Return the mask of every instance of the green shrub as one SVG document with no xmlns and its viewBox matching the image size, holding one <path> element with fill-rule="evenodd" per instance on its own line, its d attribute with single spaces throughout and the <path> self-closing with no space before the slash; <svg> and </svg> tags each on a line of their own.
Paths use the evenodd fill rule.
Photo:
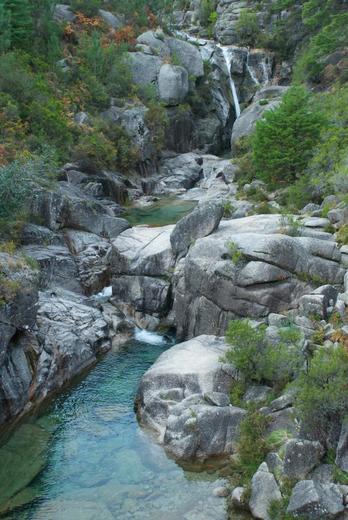
<svg viewBox="0 0 348 520">
<path fill-rule="evenodd" d="M 8 165 L 0 167 L 0 198 L 1 202 L 0 209 L 0 226 L 3 228 L 10 224 L 14 224 L 18 218 L 23 218 L 28 210 L 36 189 L 40 186 L 49 186 L 54 178 L 56 170 L 56 166 L 53 152 L 48 149 L 39 157 L 34 156 L 26 159 L 19 159 L 14 161 Z"/>
<path fill-rule="evenodd" d="M 145 116 L 145 122 L 151 133 L 151 138 L 154 145 L 157 151 L 161 151 L 165 144 L 166 132 L 169 122 L 168 116 L 165 107 L 157 102 L 149 102 L 148 105 L 148 109 Z"/>
<path fill-rule="evenodd" d="M 336 235 L 337 242 L 343 245 L 348 245 L 348 224 L 343 224 L 339 229 Z"/>
<path fill-rule="evenodd" d="M 348 35 L 346 30 L 348 22 L 348 12 L 333 15 L 325 20 L 324 26 L 317 26 L 322 29 L 313 37 L 298 61 L 295 70 L 295 78 L 300 81 L 310 80 L 316 82 L 320 81 L 321 77 L 321 73 L 325 66 L 325 62 L 324 57 L 331 53 L 342 49 L 348 45 Z"/>
<path fill-rule="evenodd" d="M 298 390 L 296 401 L 296 406 L 299 412 L 302 425 L 305 431 L 311 434 L 315 439 L 319 440 L 325 444 L 328 436 L 335 425 L 340 425 L 348 412 L 348 396 L 347 392 L 348 364 L 348 356 L 346 351 L 341 345 L 334 349 L 319 348 L 315 353 L 309 365 L 308 371 L 300 376 L 296 382 L 296 386 Z"/>
<path fill-rule="evenodd" d="M 260 31 L 260 29 L 256 13 L 248 9 L 243 9 L 238 20 L 235 28 L 237 37 L 238 37 L 240 43 L 245 46 L 255 47 Z"/>
<path fill-rule="evenodd" d="M 266 111 L 263 116 L 256 124 L 256 129 L 252 139 L 252 159 L 257 177 L 270 184 L 290 183 L 300 177 L 303 173 L 315 151 L 315 146 L 319 141 L 320 133 L 324 124 L 324 118 L 317 110 L 309 93 L 302 87 L 292 87 L 284 96 L 280 106 L 273 110 Z"/>
<path fill-rule="evenodd" d="M 215 0 L 201 0 L 199 8 L 199 16 L 200 24 L 204 27 L 210 26 L 209 25 L 212 14 L 215 12 L 216 3 Z"/>
<path fill-rule="evenodd" d="M 281 229 L 282 233 L 283 233 L 290 236 L 301 236 L 302 229 L 303 227 L 301 223 L 296 216 L 286 213 L 288 212 L 283 212 L 281 219 Z"/>
<path fill-rule="evenodd" d="M 268 451 L 268 446 L 265 437 L 266 430 L 272 420 L 265 415 L 256 410 L 250 410 L 240 424 L 238 443 L 237 441 L 238 462 L 237 469 L 241 472 L 244 482 L 248 482 L 259 466 L 263 462 Z"/>
<path fill-rule="evenodd" d="M 81 133 L 77 143 L 73 150 L 73 158 L 89 169 L 94 170 L 106 169 L 127 171 L 133 168 L 139 159 L 138 151 L 132 143 L 130 138 L 120 126 L 113 124 L 109 125 L 103 121 L 95 119 L 93 128 L 87 128 Z"/>
<path fill-rule="evenodd" d="M 103 1 L 101 0 L 71 0 L 71 7 L 73 11 L 82 13 L 89 17 L 95 16 L 98 14 L 98 10 L 103 7 Z"/>
<path fill-rule="evenodd" d="M 228 253 L 230 257 L 233 264 L 237 266 L 239 264 L 243 261 L 244 257 L 243 253 L 233 241 L 229 241 L 226 245 L 228 249 Z"/>
<path fill-rule="evenodd" d="M 116 150 L 112 142 L 102 133 L 95 129 L 91 129 L 81 135 L 73 150 L 73 159 L 79 161 L 86 168 L 93 170 L 99 170 L 105 168 L 116 169 L 117 154 Z"/>
<path fill-rule="evenodd" d="M 298 374 L 304 362 L 304 359 L 301 353 L 302 343 L 302 336 L 296 328 L 288 328 L 280 329 L 278 342 L 274 344 L 267 341 L 265 331 L 265 326 L 253 327 L 249 320 L 235 320 L 230 322 L 226 335 L 227 341 L 233 346 L 226 354 L 224 359 L 232 364 L 243 376 L 247 381 L 264 382 L 273 384 L 277 390 L 281 390 L 288 383 Z"/>
</svg>

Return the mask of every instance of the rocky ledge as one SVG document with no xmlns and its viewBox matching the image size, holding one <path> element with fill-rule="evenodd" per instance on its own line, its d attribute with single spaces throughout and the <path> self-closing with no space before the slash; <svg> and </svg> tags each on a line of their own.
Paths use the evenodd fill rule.
<svg viewBox="0 0 348 520">
<path fill-rule="evenodd" d="M 233 447 L 238 435 L 238 426 L 246 411 L 230 405 L 228 394 L 232 379 L 236 375 L 231 367 L 219 362 L 228 347 L 222 338 L 203 335 L 177 345 L 161 355 L 155 364 L 149 369 L 141 380 L 136 399 L 136 408 L 141 424 L 149 426 L 157 432 L 158 439 L 175 458 L 183 460 L 198 458 L 204 459 L 210 457 L 233 453 Z"/>
</svg>

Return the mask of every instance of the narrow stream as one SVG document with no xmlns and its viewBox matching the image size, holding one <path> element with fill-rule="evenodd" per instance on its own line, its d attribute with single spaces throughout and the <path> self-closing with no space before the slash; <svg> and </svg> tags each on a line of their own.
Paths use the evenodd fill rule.
<svg viewBox="0 0 348 520">
<path fill-rule="evenodd" d="M 18 491 L 17 502 L 26 504 L 11 514 L 5 514 L 7 520 L 141 520 L 221 520 L 226 518 L 226 500 L 214 496 L 213 489 L 225 482 L 213 467 L 204 472 L 185 471 L 165 454 L 164 450 L 156 444 L 148 433 L 139 428 L 133 409 L 134 396 L 141 376 L 164 350 L 172 345 L 157 335 L 138 333 L 135 339 L 131 341 L 118 353 L 112 352 L 99 362 L 83 380 L 57 398 L 43 416 L 20 427 L 7 445 L 1 448 L 0 456 L 3 463 L 0 472 L 0 497 L 12 488 Z M 41 462 L 43 469 L 32 483 L 26 473 L 31 469 L 34 460 Z M 3 498 L 0 510 L 4 513 Z"/>
</svg>

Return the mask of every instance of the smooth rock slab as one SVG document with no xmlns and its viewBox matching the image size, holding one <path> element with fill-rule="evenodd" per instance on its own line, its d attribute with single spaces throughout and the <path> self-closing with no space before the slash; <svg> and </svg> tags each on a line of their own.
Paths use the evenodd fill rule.
<svg viewBox="0 0 348 520">
<path fill-rule="evenodd" d="M 140 383 L 136 399 L 136 405 L 138 416 L 142 423 L 151 427 L 157 431 L 158 439 L 175 458 L 180 459 L 205 458 L 211 456 L 231 453 L 238 434 L 238 426 L 246 411 L 239 408 L 227 405 L 220 394 L 228 396 L 231 380 L 237 376 L 232 366 L 221 363 L 221 358 L 228 348 L 223 339 L 212 336 L 201 336 L 184 343 L 176 345 L 161 355 L 156 362 L 145 374 Z M 208 404 L 207 396 L 213 397 L 214 404 Z"/>
<path fill-rule="evenodd" d="M 176 225 L 170 236 L 170 241 L 172 246 L 173 252 L 175 256 L 184 256 L 189 248 L 195 241 L 195 240 L 209 235 L 216 230 L 222 218 L 224 209 L 222 203 L 208 202 L 199 205 L 190 213 L 181 219 Z"/>
<path fill-rule="evenodd" d="M 170 225 L 158 228 L 154 228 L 143 226 L 136 226 L 123 232 L 121 235 L 112 242 L 112 251 L 110 261 L 112 273 L 116 275 L 126 274 L 127 275 L 162 276 L 167 275 L 170 270 L 172 265 L 172 252 L 170 240 L 170 236 L 175 226 Z"/>
</svg>

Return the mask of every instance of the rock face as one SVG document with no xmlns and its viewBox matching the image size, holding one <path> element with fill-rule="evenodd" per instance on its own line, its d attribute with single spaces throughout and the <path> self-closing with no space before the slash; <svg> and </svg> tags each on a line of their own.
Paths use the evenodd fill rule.
<svg viewBox="0 0 348 520">
<path fill-rule="evenodd" d="M 241 138 L 246 137 L 251 134 L 254 129 L 256 123 L 262 116 L 265 111 L 275 108 L 280 104 L 282 95 L 286 92 L 287 87 L 267 87 L 259 91 L 256 95 L 251 105 L 244 110 L 239 118 L 235 122 L 233 128 L 231 141 L 232 145 L 232 149 L 236 145 Z"/>
<path fill-rule="evenodd" d="M 320 520 L 324 518 L 329 520 L 335 518 L 344 511 L 343 498 L 343 494 L 338 485 L 332 484 L 321 484 L 312 480 L 304 480 L 297 483 L 294 488 L 291 496 L 287 512 L 299 516 L 303 516 L 309 520 Z"/>
<path fill-rule="evenodd" d="M 223 334 L 230 319 L 245 317 L 261 318 L 273 312 L 278 312 L 294 306 L 302 294 L 309 291 L 307 283 L 302 281 L 303 277 L 309 280 L 315 275 L 332 284 L 339 284 L 343 282 L 344 270 L 339 266 L 340 255 L 337 245 L 333 242 L 300 236 L 286 236 L 278 215 L 258 215 L 240 219 L 222 222 L 216 232 L 208 237 L 198 239 L 190 249 L 181 268 L 183 275 L 174 289 L 174 309 L 176 314 L 178 337 L 189 338 L 199 334 L 211 332 Z"/>
<path fill-rule="evenodd" d="M 254 518 L 265 520 L 269 520 L 268 510 L 272 502 L 281 500 L 282 497 L 277 483 L 273 475 L 269 470 L 267 465 L 264 461 L 261 465 L 258 470 L 254 475 L 251 482 L 251 496 L 249 502 L 250 510 Z"/>
<path fill-rule="evenodd" d="M 134 311 L 144 314 L 153 314 L 157 316 L 163 316 L 170 309 L 170 285 L 169 278 L 173 263 L 170 241 L 170 236 L 174 226 L 168 226 L 161 228 L 148 228 L 144 226 L 138 226 L 128 230 L 112 243 L 112 249 L 110 257 L 110 264 L 113 275 L 112 283 L 114 295 L 127 312 L 134 313 Z"/>
<path fill-rule="evenodd" d="M 32 210 L 33 216 L 43 221 L 48 228 L 52 230 L 59 230 L 65 227 L 73 228 L 93 233 L 111 238 L 116 236 L 129 227 L 128 222 L 124 219 L 113 216 L 112 212 L 104 205 L 92 197 L 85 194 L 78 187 L 66 182 L 61 182 L 58 186 L 57 190 L 53 192 L 42 192 L 39 196 L 34 199 Z"/>
<path fill-rule="evenodd" d="M 56 293 L 48 292 L 40 294 L 37 321 L 37 335 L 40 353 L 33 382 L 33 391 L 37 399 L 42 399 L 51 392 L 61 387 L 65 383 L 96 361 L 98 355 L 110 349 L 110 344 L 108 324 L 103 317 L 101 311 L 88 304 L 88 300 L 73 293 L 57 289 Z"/>
<path fill-rule="evenodd" d="M 189 214 L 178 222 L 171 234 L 170 239 L 173 253 L 176 257 L 186 255 L 190 245 L 198 239 L 209 235 L 216 230 L 222 218 L 224 209 L 222 203 L 207 202 L 198 206 Z"/>
<path fill-rule="evenodd" d="M 185 98 L 189 90 L 188 73 L 183 67 L 170 65 L 171 64 L 163 64 L 160 70 L 158 81 L 159 93 L 161 101 L 168 105 L 167 106 L 180 104 Z"/>
<path fill-rule="evenodd" d="M 344 471 L 348 472 L 348 425 L 345 421 L 342 426 L 338 444 L 336 452 L 336 464 Z"/>
<path fill-rule="evenodd" d="M 177 345 L 164 353 L 142 378 L 137 394 L 136 405 L 138 416 L 141 422 L 156 430 L 159 440 L 169 452 L 179 459 L 204 458 L 231 453 L 238 433 L 238 426 L 245 412 L 241 409 L 227 404 L 223 396 L 227 397 L 233 375 L 233 369 L 221 363 L 220 359 L 228 347 L 223 340 L 212 336 L 201 336 L 187 342 Z M 222 394 L 220 399 L 218 394 Z"/>
<path fill-rule="evenodd" d="M 29 392 L 31 380 L 31 370 L 23 346 L 26 341 L 30 342 L 31 332 L 35 325 L 38 295 L 37 286 L 37 274 L 19 257 L 12 257 L 5 253 L 0 253 L 0 261 L 1 271 L 6 278 L 6 285 L 3 278 L 0 282 L 1 303 L 0 308 L 0 426 L 14 416 L 18 415 L 24 408 L 29 399 Z"/>
</svg>

